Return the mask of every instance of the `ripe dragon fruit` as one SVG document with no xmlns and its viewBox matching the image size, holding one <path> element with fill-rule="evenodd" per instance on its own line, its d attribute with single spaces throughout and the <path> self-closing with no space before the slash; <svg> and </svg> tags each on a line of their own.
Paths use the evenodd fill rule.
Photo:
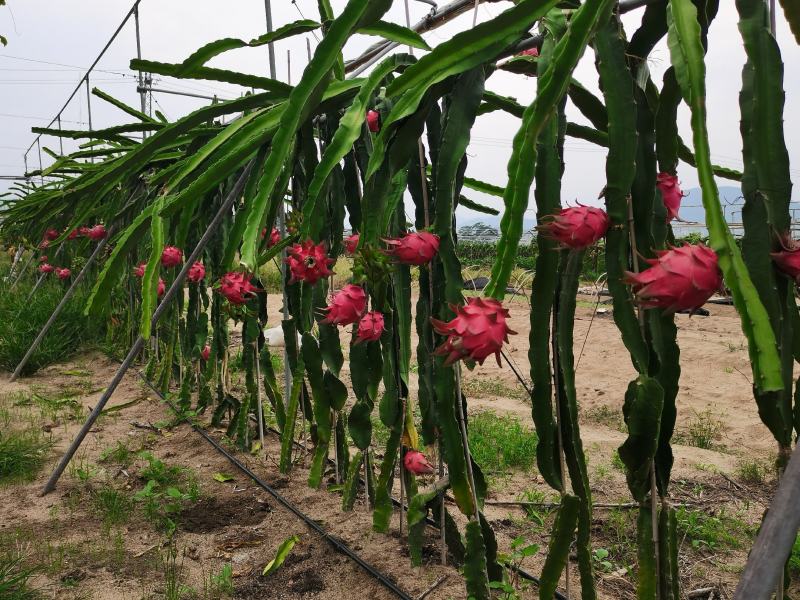
<svg viewBox="0 0 800 600">
<path fill-rule="evenodd" d="M 245 304 L 259 289 L 251 284 L 249 278 L 245 273 L 239 272 L 227 272 L 220 280 L 219 292 L 232 304 L 237 305 Z"/>
<path fill-rule="evenodd" d="M 64 280 L 68 279 L 71 275 L 71 270 L 68 268 L 63 268 L 59 269 L 55 270 L 56 275 L 60 280 Z"/>
<path fill-rule="evenodd" d="M 366 116 L 366 120 L 368 127 L 371 132 L 376 133 L 380 131 L 380 116 L 378 112 L 374 110 L 369 110 Z"/>
<path fill-rule="evenodd" d="M 383 314 L 377 311 L 372 311 L 367 313 L 360 319 L 357 331 L 357 338 L 355 343 L 359 343 L 367 341 L 375 341 L 379 340 L 384 330 L 384 318 Z"/>
<path fill-rule="evenodd" d="M 90 229 L 89 227 L 85 226 L 80 226 L 77 231 L 77 234 L 82 237 L 88 237 L 88 233 Z"/>
<path fill-rule="evenodd" d="M 336 261 L 328 258 L 324 244 L 315 245 L 312 240 L 307 240 L 299 244 L 294 244 L 289 250 L 286 262 L 290 269 L 291 275 L 289 283 L 300 281 L 313 285 L 320 279 L 334 274 L 328 267 Z"/>
<path fill-rule="evenodd" d="M 352 255 L 356 252 L 359 243 L 360 237 L 359 233 L 355 233 L 345 238 L 343 243 L 347 254 Z"/>
<path fill-rule="evenodd" d="M 349 325 L 358 322 L 366 310 L 367 300 L 366 294 L 363 288 L 352 284 L 347 284 L 339 291 L 334 294 L 329 305 L 325 309 L 327 312 L 327 316 L 321 323 L 340 325 Z"/>
<path fill-rule="evenodd" d="M 98 241 L 106 237 L 107 231 L 105 227 L 101 224 L 97 224 L 88 229 L 86 233 L 86 237 L 94 241 Z"/>
<path fill-rule="evenodd" d="M 667 222 L 680 218 L 678 213 L 683 196 L 677 176 L 666 172 L 662 172 L 657 175 L 657 187 L 661 193 L 664 205 L 667 210 Z"/>
<path fill-rule="evenodd" d="M 163 296 L 166 290 L 165 281 L 161 278 L 160 277 L 158 282 L 157 289 L 157 295 L 159 298 Z"/>
<path fill-rule="evenodd" d="M 55 271 L 55 267 L 54 267 L 48 263 L 44 263 L 39 266 L 38 270 L 43 274 L 47 274 L 51 273 Z"/>
<path fill-rule="evenodd" d="M 473 297 L 468 299 L 465 306 L 450 306 L 456 314 L 455 318 L 448 322 L 443 322 L 432 318 L 431 323 L 438 334 L 447 336 L 446 340 L 434 353 L 440 356 L 446 356 L 444 363 L 445 367 L 461 359 L 468 359 L 482 364 L 487 357 L 494 354 L 500 365 L 500 353 L 503 343 L 508 341 L 508 335 L 517 333 L 508 328 L 506 321 L 510 312 L 497 300 L 490 298 Z"/>
<path fill-rule="evenodd" d="M 208 361 L 209 359 L 211 350 L 209 345 L 205 345 L 203 349 L 201 351 L 200 355 L 203 361 Z"/>
<path fill-rule="evenodd" d="M 134 276 L 140 278 L 144 277 L 145 272 L 147 264 L 143 262 L 139 264 L 134 268 L 133 272 Z"/>
<path fill-rule="evenodd" d="M 187 278 L 190 282 L 194 283 L 198 283 L 202 281 L 205 277 L 205 268 L 202 262 L 195 262 L 190 267 L 187 274 Z"/>
<path fill-rule="evenodd" d="M 713 250 L 702 244 L 688 245 L 657 252 L 657 258 L 647 260 L 651 267 L 639 273 L 626 272 L 624 282 L 632 285 L 637 298 L 644 308 L 663 308 L 668 313 L 673 313 L 679 310 L 697 310 L 721 287 L 722 279 L 717 256 Z"/>
<path fill-rule="evenodd" d="M 539 56 L 539 52 L 538 48 L 534 47 L 522 51 L 518 53 L 517 52 L 517 56 L 526 56 L 537 57 Z"/>
<path fill-rule="evenodd" d="M 406 470 L 415 475 L 421 475 L 432 474 L 435 472 L 434 468 L 423 454 L 416 450 L 408 450 L 405 454 L 403 461 L 404 466 Z"/>
<path fill-rule="evenodd" d="M 267 247 L 269 248 L 274 246 L 280 242 L 281 238 L 280 233 L 278 229 L 273 227 L 270 232 L 269 239 L 267 242 Z M 263 228 L 261 232 L 261 238 L 264 239 L 267 234 L 267 228 Z"/>
<path fill-rule="evenodd" d="M 775 264 L 780 271 L 792 278 L 798 283 L 800 283 L 800 244 L 794 240 L 788 239 L 783 242 L 784 249 L 778 252 L 770 253 Z"/>
<path fill-rule="evenodd" d="M 162 252 L 161 261 L 162 266 L 169 268 L 177 266 L 181 264 L 183 259 L 183 254 L 182 250 L 174 246 L 165 246 Z"/>
<path fill-rule="evenodd" d="M 605 235 L 610 223 L 608 215 L 602 209 L 580 205 L 579 206 L 562 209 L 558 215 L 551 215 L 539 228 L 544 235 L 558 242 L 563 246 L 574 249 L 580 249 L 590 246 Z"/>
<path fill-rule="evenodd" d="M 79 230 L 77 229 L 73 229 L 75 230 L 70 231 L 68 237 L 67 235 L 67 240 L 73 240 L 77 238 L 79 234 Z"/>
<path fill-rule="evenodd" d="M 439 244 L 439 238 L 437 235 L 423 231 L 406 234 L 399 238 L 387 239 L 383 240 L 390 246 L 386 253 L 392 256 L 400 263 L 410 265 L 423 265 L 429 263 L 438 252 Z"/>
<path fill-rule="evenodd" d="M 44 235 L 44 239 L 49 241 L 53 241 L 57 239 L 58 238 L 60 234 L 59 233 L 56 229 L 49 229 L 45 231 Z"/>
</svg>

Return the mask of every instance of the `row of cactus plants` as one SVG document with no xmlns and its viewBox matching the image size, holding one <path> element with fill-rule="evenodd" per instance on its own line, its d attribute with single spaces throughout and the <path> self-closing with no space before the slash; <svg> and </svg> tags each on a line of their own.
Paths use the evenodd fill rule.
<svg viewBox="0 0 800 600">
<path fill-rule="evenodd" d="M 638 598 L 680 598 L 674 511 L 668 500 L 680 365 L 674 313 L 697 310 L 724 284 L 730 290 L 748 340 L 758 412 L 776 439 L 785 462 L 800 421 L 792 372 L 800 329 L 792 279 L 800 273 L 800 251 L 788 234 L 791 183 L 783 131 L 783 66 L 761 0 L 736 0 L 747 58 L 740 97 L 744 166 L 742 173 L 711 164 L 706 127 L 704 50 L 718 0 L 672 0 L 647 3 L 639 27 L 628 40 L 612 0 L 590 0 L 566 8 L 554 0 L 521 0 L 497 17 L 461 32 L 432 50 L 414 31 L 381 21 L 392 1 L 349 2 L 338 17 L 322 2 L 320 22 L 301 20 L 250 42 L 228 38 L 207 44 L 180 64 L 133 60 L 131 67 L 181 78 L 216 79 L 261 90 L 242 98 L 202 108 L 170 124 L 113 101 L 138 122 L 94 132 L 39 130 L 44 133 L 92 140 L 38 175 L 59 177 L 20 185 L 2 207 L 2 235 L 48 252 L 80 235 L 96 241 L 113 232 L 86 311 L 97 315 L 120 309 L 111 296 L 123 289 L 130 322 L 154 342 L 148 352 L 148 373 L 166 389 L 176 389 L 182 408 L 208 412 L 242 448 L 249 449 L 265 416 L 256 410 L 262 391 L 281 435 L 280 468 L 289 473 L 299 414 L 311 424 L 315 446 L 307 483 L 319 488 L 331 449 L 344 487 L 343 509 L 352 509 L 363 466 L 376 531 L 389 530 L 397 462 L 407 495 L 410 557 L 419 564 L 426 514 L 446 529 L 450 553 L 463 563 L 468 596 L 488 599 L 491 582 L 502 579 L 494 533 L 482 513 L 487 483 L 469 451 L 460 365 L 476 368 L 493 355 L 500 362 L 510 331 L 503 300 L 515 262 L 533 184 L 539 230 L 530 313 L 530 362 L 532 417 L 538 434 L 537 465 L 543 477 L 562 497 L 541 580 L 540 598 L 552 598 L 575 540 L 582 599 L 598 595 L 591 553 L 592 498 L 578 420 L 572 340 L 577 291 L 585 251 L 602 239 L 614 318 L 637 373 L 620 402 L 629 436 L 620 448 L 631 496 L 641 505 L 638 523 Z M 491 279 L 483 297 L 464 298 L 454 217 L 458 205 L 487 210 L 461 196 L 465 185 L 503 197 L 504 209 Z M 261 45 L 321 27 L 323 38 L 295 87 L 263 77 L 206 67 L 207 61 L 230 48 Z M 497 109 L 520 118 L 504 187 L 468 179 L 468 146 L 475 119 Z M 604 208 L 561 205 L 565 136 L 578 137 L 608 148 Z M 278 382 L 264 334 L 268 304 L 259 269 L 285 252 L 285 382 Z M 677 176 L 679 160 L 697 166 L 710 242 L 676 246 L 669 222 L 679 217 L 682 194 Z M 188 295 L 179 295 L 155 331 L 149 331 L 153 312 L 189 248 L 198 242 L 224 198 L 242 176 L 245 189 L 188 272 Z M 365 31 L 429 51 L 420 58 L 398 53 L 383 60 L 364 78 L 346 78 L 341 49 L 354 34 Z M 745 235 L 741 252 L 722 218 L 715 176 L 743 182 Z M 536 96 L 528 107 L 486 90 L 486 80 L 499 69 L 538 77 Z M 241 322 L 246 393 L 233 395 L 229 373 L 231 320 Z M 574 80 L 574 69 L 589 48 L 594 52 L 602 99 Z M 666 35 L 672 61 L 659 88 L 647 69 L 648 55 Z M 344 251 L 353 261 L 351 282 L 334 291 L 331 266 Z M 389 432 L 380 463 L 374 465 L 372 416 L 375 411 Z M 694 152 L 678 135 L 677 110 L 683 100 L 690 107 Z M 448 488 L 468 523 L 463 535 L 442 502 Z M 512 49 L 538 23 L 537 47 L 519 53 Z M 425 457 L 426 448 L 436 448 L 446 467 L 446 478 Z M 589 120 L 591 127 L 567 121 L 567 100 Z M 409 395 L 412 354 L 418 365 L 419 395 Z M 418 269 L 419 297 L 412 307 L 412 269 Z M 350 389 L 345 385 L 343 344 L 348 346 Z M 413 223 L 406 217 L 405 194 L 414 202 Z M 421 490 L 415 478 L 433 476 L 436 482 Z M 239 114 L 226 125 L 213 119 Z M 150 131 L 142 140 L 127 134 Z"/>
</svg>

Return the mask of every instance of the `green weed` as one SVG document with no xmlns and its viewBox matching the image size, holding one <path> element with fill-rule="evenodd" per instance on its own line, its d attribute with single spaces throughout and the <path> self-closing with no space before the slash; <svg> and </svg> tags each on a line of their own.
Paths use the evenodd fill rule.
<svg viewBox="0 0 800 600">
<path fill-rule="evenodd" d="M 501 416 L 489 411 L 470 415 L 468 428 L 470 449 L 475 460 L 487 474 L 504 475 L 512 468 L 531 469 L 535 463 L 535 452 L 538 438 L 535 432 L 523 425 L 520 420 L 512 416 Z"/>
<path fill-rule="evenodd" d="M 36 569 L 30 568 L 23 565 L 22 557 L 14 553 L 3 552 L 0 556 L 0 597 L 4 600 L 34 600 L 40 598 L 40 594 L 30 586 L 30 579 L 36 574 Z"/>
<path fill-rule="evenodd" d="M 467 397 L 483 398 L 492 397 L 499 397 L 510 398 L 527 401 L 529 397 L 525 389 L 518 385 L 508 385 L 499 378 L 495 377 L 472 377 L 463 379 L 462 384 L 463 389 Z"/>
<path fill-rule="evenodd" d="M 130 497 L 124 493 L 110 486 L 105 486 L 97 490 L 93 495 L 93 501 L 96 508 L 102 517 L 104 524 L 108 526 L 123 523 L 128 520 L 133 503 Z"/>
<path fill-rule="evenodd" d="M 40 430 L 30 428 L 18 431 L 14 430 L 0 431 L 0 483 L 27 481 L 31 480 L 36 475 L 43 464 L 47 454 L 52 445 L 52 441 L 44 436 Z"/>
</svg>

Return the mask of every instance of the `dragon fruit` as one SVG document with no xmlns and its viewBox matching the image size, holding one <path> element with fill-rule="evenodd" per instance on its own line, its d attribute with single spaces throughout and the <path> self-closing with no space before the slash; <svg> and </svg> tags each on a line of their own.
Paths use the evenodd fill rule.
<svg viewBox="0 0 800 600">
<path fill-rule="evenodd" d="M 55 271 L 55 267 L 48 263 L 44 263 L 40 265 L 38 269 L 41 273 L 46 274 L 47 274 L 51 273 Z"/>
<path fill-rule="evenodd" d="M 161 278 L 160 277 L 158 282 L 157 289 L 157 295 L 159 298 L 163 296 L 166 290 L 165 281 Z"/>
<path fill-rule="evenodd" d="M 657 252 L 657 258 L 647 260 L 651 267 L 639 273 L 626 272 L 624 282 L 632 285 L 637 298 L 643 307 L 648 308 L 656 307 L 665 309 L 669 314 L 681 310 L 697 310 L 721 287 L 722 279 L 717 256 L 713 250 L 702 244 L 688 245 Z"/>
<path fill-rule="evenodd" d="M 291 275 L 289 283 L 300 281 L 313 285 L 320 279 L 334 274 L 328 267 L 336 261 L 327 257 L 324 244 L 315 245 L 312 240 L 307 240 L 299 244 L 294 244 L 289 250 L 286 262 L 290 269 Z"/>
<path fill-rule="evenodd" d="M 359 233 L 355 233 L 345 238 L 343 243 L 347 254 L 352 255 L 356 252 L 359 243 L 360 237 Z"/>
<path fill-rule="evenodd" d="M 181 264 L 183 259 L 183 254 L 182 250 L 174 246 L 165 246 L 162 252 L 161 261 L 162 266 L 169 268 L 177 266 Z"/>
<path fill-rule="evenodd" d="M 143 262 L 139 264 L 134 268 L 133 273 L 136 277 L 140 278 L 144 277 L 145 272 L 147 264 Z"/>
<path fill-rule="evenodd" d="M 598 208 L 580 205 L 579 206 L 562 209 L 559 214 L 546 217 L 546 222 L 539 227 L 543 234 L 557 241 L 563 246 L 574 249 L 580 249 L 590 246 L 605 235 L 610 223 L 608 216 L 604 210 Z"/>
<path fill-rule="evenodd" d="M 790 239 L 784 244 L 784 249 L 778 252 L 771 253 L 772 258 L 779 270 L 793 279 L 800 284 L 800 243 Z"/>
<path fill-rule="evenodd" d="M 75 230 L 70 231 L 67 237 L 67 240 L 72 240 L 76 239 L 79 235 L 79 230 L 77 229 L 73 229 Z"/>
<path fill-rule="evenodd" d="M 219 292 L 232 304 L 237 305 L 245 304 L 259 289 L 251 284 L 249 278 L 245 273 L 239 272 L 227 272 L 220 280 Z"/>
<path fill-rule="evenodd" d="M 46 249 L 50 247 L 50 242 L 46 239 L 41 241 L 38 247 L 40 249 Z"/>
<path fill-rule="evenodd" d="M 92 227 L 88 229 L 86 233 L 86 237 L 94 241 L 98 241 L 106 237 L 107 231 L 105 227 L 101 224 L 97 224 Z"/>
<path fill-rule="evenodd" d="M 326 307 L 327 317 L 321 322 L 326 324 L 349 325 L 358 322 L 366 309 L 367 299 L 366 294 L 363 288 L 352 284 L 347 284 L 339 291 L 333 295 L 330 305 Z"/>
<path fill-rule="evenodd" d="M 368 127 L 371 132 L 376 133 L 380 131 L 380 116 L 378 112 L 374 110 L 369 110 L 366 116 L 366 120 Z"/>
<path fill-rule="evenodd" d="M 195 262 L 190 267 L 187 274 L 187 278 L 190 282 L 194 283 L 198 283 L 202 281 L 205 277 L 205 268 L 202 262 Z"/>
<path fill-rule="evenodd" d="M 269 239 L 267 242 L 267 247 L 272 247 L 279 243 L 281 239 L 280 233 L 278 229 L 273 227 L 269 235 Z M 267 235 L 267 228 L 263 228 L 261 232 L 261 238 L 264 239 Z"/>
<path fill-rule="evenodd" d="M 43 255 L 39 257 L 38 262 L 41 263 L 46 263 L 48 259 L 48 256 L 44 255 Z"/>
<path fill-rule="evenodd" d="M 208 361 L 210 356 L 210 352 L 211 350 L 209 345 L 205 345 L 203 349 L 201 351 L 200 355 L 203 361 Z"/>
<path fill-rule="evenodd" d="M 404 466 L 406 470 L 415 475 L 421 475 L 432 474 L 435 472 L 434 468 L 423 454 L 416 450 L 408 450 L 405 454 L 403 461 Z"/>
<path fill-rule="evenodd" d="M 384 330 L 384 318 L 383 314 L 377 311 L 372 311 L 367 313 L 360 319 L 357 331 L 357 336 L 356 343 L 367 341 L 375 341 L 379 340 Z"/>
<path fill-rule="evenodd" d="M 664 205 L 667 210 L 667 222 L 680 218 L 678 213 L 683 196 L 677 176 L 666 172 L 662 172 L 657 175 L 657 187 L 661 193 Z"/>
<path fill-rule="evenodd" d="M 50 229 L 46 230 L 44 234 L 44 239 L 49 241 L 53 241 L 57 239 L 58 238 L 60 234 L 59 233 L 56 229 Z"/>
<path fill-rule="evenodd" d="M 522 52 L 517 53 L 517 56 L 526 56 L 537 57 L 539 56 L 539 52 L 538 48 L 535 47 L 524 50 L 520 51 Z"/>
<path fill-rule="evenodd" d="M 390 246 L 387 253 L 394 257 L 397 261 L 403 264 L 414 265 L 423 265 L 429 263 L 438 252 L 439 244 L 439 238 L 437 235 L 423 231 L 406 234 L 399 238 L 387 239 L 383 240 Z"/>
<path fill-rule="evenodd" d="M 88 233 L 90 229 L 89 227 L 85 226 L 80 226 L 77 231 L 77 235 L 83 237 L 88 237 Z"/>
<path fill-rule="evenodd" d="M 446 341 L 435 351 L 435 355 L 446 356 L 445 366 L 452 364 L 460 359 L 468 359 L 482 364 L 487 357 L 494 354 L 500 365 L 500 353 L 503 343 L 508 341 L 508 335 L 517 333 L 508 328 L 506 321 L 510 312 L 497 300 L 490 298 L 473 297 L 468 299 L 465 306 L 450 306 L 456 314 L 455 318 L 448 322 L 443 322 L 432 318 L 431 322 L 436 332 L 447 337 Z"/>
<path fill-rule="evenodd" d="M 71 275 L 71 270 L 68 268 L 61 268 L 55 270 L 56 275 L 60 280 L 64 280 L 68 279 Z"/>
</svg>

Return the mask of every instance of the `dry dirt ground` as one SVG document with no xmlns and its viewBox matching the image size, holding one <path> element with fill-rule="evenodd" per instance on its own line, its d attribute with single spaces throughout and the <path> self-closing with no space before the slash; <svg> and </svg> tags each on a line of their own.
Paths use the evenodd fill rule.
<svg viewBox="0 0 800 600">
<path fill-rule="evenodd" d="M 234 598 L 390 598 L 394 596 L 351 560 L 340 553 L 236 469 L 186 424 L 175 425 L 171 411 L 131 371 L 112 398 L 109 411 L 98 421 L 54 493 L 40 498 L 39 492 L 55 463 L 117 368 L 117 363 L 99 354 L 85 354 L 12 384 L 0 373 L 0 426 L 41 428 L 52 442 L 43 468 L 32 481 L 0 486 L 0 550 L 13 551 L 41 567 L 33 581 L 46 598 L 226 598 L 218 582 L 224 565 L 231 565 Z M 709 305 L 710 317 L 678 315 L 682 370 L 675 466 L 670 500 L 681 507 L 681 573 L 685 591 L 713 587 L 720 598 L 731 597 L 754 528 L 775 485 L 768 467 L 775 451 L 771 436 L 760 423 L 750 391 L 748 357 L 737 319 L 732 307 Z M 609 314 L 594 316 L 595 298 L 580 298 L 575 331 L 578 394 L 582 416 L 581 428 L 595 503 L 619 505 L 595 510 L 593 539 L 601 599 L 635 598 L 634 576 L 635 511 L 623 506 L 630 499 L 615 451 L 625 438 L 621 414 L 623 392 L 635 373 Z M 291 478 L 278 473 L 279 440 L 270 433 L 261 454 L 236 453 L 260 476 L 415 598 L 446 577 L 427 599 L 465 598 L 459 571 L 437 564 L 436 532 L 428 531 L 424 567 L 412 569 L 395 514 L 390 535 L 374 533 L 365 499 L 360 495 L 353 512 L 343 513 L 337 490 L 307 488 L 308 457 L 299 450 Z M 519 536 L 546 549 L 553 515 L 546 504 L 558 499 L 534 470 L 493 476 L 486 511 L 504 551 Z M 509 367 L 489 362 L 464 376 L 471 413 L 489 410 L 518 417 L 525 424 L 531 423 L 529 402 Z M 164 520 L 146 511 L 145 476 L 155 466 L 180 468 L 180 492 L 189 494 L 169 506 L 169 498 L 161 498 L 154 512 L 169 510 L 177 526 L 172 545 L 165 545 Z M 507 353 L 527 379 L 528 311 L 525 299 L 511 301 L 511 328 L 520 333 L 512 338 Z M 267 578 L 260 575 L 280 544 L 294 534 L 300 538 L 285 564 Z M 544 550 L 521 564 L 532 574 L 541 571 Z M 278 323 L 279 298 L 270 296 L 271 325 Z M 503 504 L 521 498 L 544 504 L 525 508 Z M 520 598 L 539 597 L 535 586 L 520 590 Z M 570 570 L 574 599 L 578 575 L 573 561 Z M 216 481 L 218 474 L 232 475 L 230 481 Z M 108 511 L 115 497 L 120 510 Z M 223 439 L 223 431 L 211 431 L 214 438 Z M 108 453 L 123 446 L 129 453 Z M 183 595 L 170 595 L 181 584 Z M 150 451 L 150 462 L 138 451 Z"/>
</svg>

